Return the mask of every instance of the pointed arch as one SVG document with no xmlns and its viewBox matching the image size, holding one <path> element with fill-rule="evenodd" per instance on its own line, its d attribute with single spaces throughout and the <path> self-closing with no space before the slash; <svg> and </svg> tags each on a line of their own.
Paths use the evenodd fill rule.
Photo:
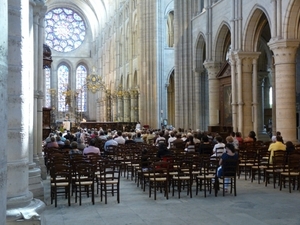
<svg viewBox="0 0 300 225">
<path fill-rule="evenodd" d="M 205 37 L 203 33 L 200 33 L 197 39 L 195 46 L 194 65 L 195 70 L 200 70 L 198 69 L 203 68 L 203 64 L 206 58 L 206 46 Z"/>
<path fill-rule="evenodd" d="M 300 1 L 296 0 L 289 2 L 289 6 L 287 8 L 285 18 L 284 16 L 283 29 L 284 39 L 299 39 L 300 37 Z"/>
<path fill-rule="evenodd" d="M 255 5 L 252 10 L 252 12 L 248 15 L 250 15 L 247 19 L 246 26 L 245 24 L 246 30 L 243 39 L 243 44 L 242 49 L 247 52 L 253 52 L 257 51 L 259 40 L 262 36 L 260 35 L 265 31 L 270 32 L 270 21 L 269 16 L 266 12 L 261 6 L 257 5 Z M 267 35 L 270 36 L 272 35 Z"/>
<path fill-rule="evenodd" d="M 213 52 L 213 58 L 214 58 L 216 62 L 221 62 L 221 63 L 226 61 L 226 56 L 229 48 L 231 44 L 231 36 L 230 27 L 228 23 L 226 22 L 222 22 L 219 28 L 216 36 L 215 43 L 213 46 L 215 46 L 215 48 Z"/>
</svg>

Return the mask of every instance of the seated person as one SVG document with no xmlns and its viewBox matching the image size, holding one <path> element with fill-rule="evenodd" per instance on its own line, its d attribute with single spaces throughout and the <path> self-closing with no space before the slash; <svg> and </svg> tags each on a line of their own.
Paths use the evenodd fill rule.
<svg viewBox="0 0 300 225">
<path fill-rule="evenodd" d="M 189 134 L 186 142 L 186 146 L 185 151 L 190 152 L 195 152 L 195 146 L 194 139 L 192 135 L 193 134 Z"/>
<path fill-rule="evenodd" d="M 155 144 L 153 145 L 158 146 L 159 146 L 160 143 L 166 143 L 166 140 L 164 136 L 164 132 L 162 130 L 159 134 L 159 136 L 157 139 L 156 137 Z"/>
<path fill-rule="evenodd" d="M 158 159 L 159 158 L 163 158 L 165 156 L 169 156 L 171 155 L 171 151 L 167 148 L 166 144 L 162 143 L 161 144 L 160 142 L 159 147 L 157 154 Z"/>
<path fill-rule="evenodd" d="M 71 144 L 72 149 L 69 151 L 70 156 L 71 155 L 76 154 L 82 154 L 82 151 L 77 148 L 78 145 L 76 141 L 73 141 Z"/>
<path fill-rule="evenodd" d="M 244 140 L 244 143 L 253 142 L 257 141 L 256 140 L 256 133 L 254 131 L 250 131 L 248 135 Z"/>
<path fill-rule="evenodd" d="M 83 142 L 82 144 L 82 141 L 79 137 L 77 140 L 77 148 L 82 151 L 85 150 L 83 149 L 87 147 L 86 146 Z"/>
<path fill-rule="evenodd" d="M 235 159 L 237 164 L 238 160 L 238 155 L 235 151 L 233 144 L 226 144 L 225 148 L 226 150 L 226 152 L 222 154 L 222 155 L 219 161 L 219 167 L 217 171 L 217 175 L 218 177 L 222 177 L 223 175 L 223 170 L 222 166 L 225 160 L 230 159 Z M 225 183 L 224 185 L 225 191 L 227 191 L 229 179 L 231 178 L 225 178 L 224 183 Z"/>
<path fill-rule="evenodd" d="M 63 148 L 65 144 L 66 143 L 62 141 L 60 136 L 56 136 L 56 141 L 60 148 Z"/>
<path fill-rule="evenodd" d="M 117 142 L 112 138 L 113 137 L 109 135 L 108 137 L 107 135 L 107 140 L 104 145 L 104 150 L 107 151 L 107 147 L 113 145 L 114 146 L 118 146 L 118 142 Z"/>
<path fill-rule="evenodd" d="M 137 132 L 136 135 L 136 136 L 133 141 L 136 143 L 143 143 L 144 141 L 141 135 L 141 132 Z"/>
<path fill-rule="evenodd" d="M 270 158 L 269 156 L 270 160 L 269 163 L 272 164 L 272 158 L 274 155 L 274 151 L 281 150 L 282 150 L 286 151 L 286 144 L 285 146 L 282 142 L 282 137 L 278 135 L 277 137 L 276 135 L 276 141 L 275 143 L 271 143 L 269 146 L 268 151 L 270 151 Z"/>
<path fill-rule="evenodd" d="M 84 149 L 83 151 L 83 155 L 85 155 L 89 153 L 94 153 L 100 155 L 100 149 L 96 147 L 95 146 L 95 139 L 91 139 L 89 143 L 89 146 Z"/>
<path fill-rule="evenodd" d="M 133 140 L 132 139 L 132 134 L 130 133 L 128 133 L 127 136 L 128 139 L 125 140 L 125 144 L 134 144 L 137 143 Z"/>
<path fill-rule="evenodd" d="M 210 142 L 208 137 L 207 136 L 203 136 L 202 138 L 202 142 L 197 150 L 200 154 L 207 154 L 212 155 L 213 153 L 213 147 Z"/>
<path fill-rule="evenodd" d="M 56 139 L 53 135 L 50 139 L 50 143 L 49 141 L 46 146 L 48 148 L 59 148 L 59 146 L 57 142 L 56 143 Z"/>
<path fill-rule="evenodd" d="M 182 139 L 182 135 L 181 133 L 177 133 L 176 136 L 176 141 L 175 139 L 172 143 L 174 148 L 180 149 L 184 149 L 185 147 L 185 143 Z"/>
<path fill-rule="evenodd" d="M 222 142 L 223 140 L 221 136 L 216 136 L 216 138 L 217 144 L 215 144 L 213 149 L 213 153 L 212 157 L 218 156 L 217 157 L 223 156 L 221 155 L 226 151 L 225 146 L 226 145 Z"/>
</svg>

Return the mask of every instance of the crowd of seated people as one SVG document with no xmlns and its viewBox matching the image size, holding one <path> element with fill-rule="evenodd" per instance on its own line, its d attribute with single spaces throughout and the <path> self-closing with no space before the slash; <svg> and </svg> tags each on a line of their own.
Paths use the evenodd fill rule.
<svg viewBox="0 0 300 225">
<path fill-rule="evenodd" d="M 50 134 L 44 141 L 44 147 L 49 148 L 56 148 L 72 152 L 84 154 L 90 151 L 94 151 L 98 153 L 104 153 L 109 145 L 116 145 L 144 143 L 158 147 L 163 143 L 166 148 L 170 150 L 175 149 L 183 149 L 188 152 L 197 152 L 200 154 L 205 154 L 219 157 L 226 152 L 225 144 L 228 143 L 233 145 L 236 150 L 238 150 L 240 146 L 251 143 L 254 143 L 258 140 L 254 131 L 250 131 L 246 138 L 242 138 L 241 132 L 231 132 L 225 139 L 216 133 L 202 132 L 198 130 L 195 131 L 191 129 L 186 130 L 173 128 L 172 130 L 151 129 L 143 130 L 145 129 L 129 132 L 125 132 L 108 129 L 104 131 L 102 128 L 96 129 L 84 129 L 80 128 L 77 132 L 73 133 L 69 131 L 56 131 Z M 269 150 L 272 156 L 274 151 L 279 150 L 287 150 L 289 153 L 294 151 L 295 147 L 293 143 L 289 141 L 284 143 L 280 132 L 278 131 L 274 137 L 272 137 L 273 143 L 270 144 Z M 96 147 L 100 150 L 95 150 Z"/>
</svg>

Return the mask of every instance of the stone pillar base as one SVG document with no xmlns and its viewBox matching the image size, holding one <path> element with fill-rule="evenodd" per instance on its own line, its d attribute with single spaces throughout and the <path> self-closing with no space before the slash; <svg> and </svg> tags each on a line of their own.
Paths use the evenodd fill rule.
<svg viewBox="0 0 300 225">
<path fill-rule="evenodd" d="M 26 206 L 21 208 L 12 208 L 7 210 L 6 213 L 6 225 L 14 225 L 18 224 L 27 225 L 40 225 L 45 224 L 44 219 L 42 213 L 45 209 L 46 206 L 45 203 L 38 199 L 32 199 L 30 203 Z"/>
<path fill-rule="evenodd" d="M 33 193 L 33 197 L 36 198 L 37 198 L 43 201 L 44 199 L 44 187 L 42 181 L 41 174 L 41 170 L 38 168 L 34 166 L 37 164 L 33 163 L 31 164 L 29 164 L 29 191 L 31 191 Z"/>
</svg>

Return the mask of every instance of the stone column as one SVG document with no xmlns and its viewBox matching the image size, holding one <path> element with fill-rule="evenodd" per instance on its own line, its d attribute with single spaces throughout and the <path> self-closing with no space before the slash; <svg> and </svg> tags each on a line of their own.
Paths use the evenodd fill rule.
<svg viewBox="0 0 300 225">
<path fill-rule="evenodd" d="M 258 72 L 257 92 L 257 135 L 258 139 L 264 141 L 269 141 L 270 139 L 266 132 L 266 131 L 264 128 L 265 123 L 264 119 L 265 115 L 264 111 L 265 107 L 265 100 L 264 85 L 264 81 L 268 74 L 268 72 Z"/>
<path fill-rule="evenodd" d="M 132 90 L 131 91 L 131 102 L 130 100 L 131 106 L 130 105 L 131 111 L 131 120 L 129 121 L 134 122 L 138 121 L 137 113 L 138 111 L 138 91 L 134 89 Z"/>
<path fill-rule="evenodd" d="M 192 127 L 195 129 L 201 129 L 201 118 L 205 116 L 203 115 L 201 115 L 201 107 L 202 103 L 200 97 L 201 92 L 201 88 L 200 77 L 203 70 L 204 69 L 198 68 L 197 67 L 194 71 L 195 82 L 194 86 L 195 88 L 194 92 L 195 98 L 195 125 Z"/>
<path fill-rule="evenodd" d="M 107 101 L 106 96 L 103 96 L 102 98 L 103 108 L 102 113 L 104 120 L 104 121 L 108 121 L 107 116 Z"/>
<path fill-rule="evenodd" d="M 112 105 L 113 109 L 112 112 L 113 116 L 112 121 L 117 121 L 118 115 L 117 100 L 117 96 L 114 94 L 112 94 Z"/>
<path fill-rule="evenodd" d="M 8 99 L 7 108 L 7 144 L 6 149 L 10 149 L 7 152 L 7 188 L 6 225 L 16 224 L 22 222 L 27 223 L 29 221 L 36 224 L 41 224 L 41 216 L 39 215 L 45 208 L 45 204 L 41 201 L 37 199 L 33 199 L 33 195 L 29 190 L 28 186 L 29 182 L 28 171 L 29 137 L 32 136 L 32 132 L 29 128 L 29 119 L 32 113 L 29 106 L 33 96 L 27 91 L 30 90 L 30 79 L 28 79 L 30 59 L 27 54 L 30 46 L 29 39 L 29 2 L 26 0 L 18 0 L 14 1 L 9 1 L 8 8 L 8 19 L 9 23 L 8 30 L 8 63 L 9 61 L 8 69 L 9 75 L 7 78 L 7 95 Z"/>
<path fill-rule="evenodd" d="M 101 99 L 100 97 L 99 102 L 99 106 L 100 118 L 100 122 L 105 122 L 105 120 L 106 122 L 105 117 L 106 119 L 105 114 L 104 107 L 105 109 L 105 104 L 104 104 L 105 102 L 102 97 Z"/>
<path fill-rule="evenodd" d="M 237 121 L 237 95 L 237 85 L 236 68 L 236 62 L 234 58 L 234 57 L 231 56 L 230 60 L 231 64 L 231 80 L 232 98 L 232 123 L 233 131 L 237 131 L 238 130 Z"/>
<path fill-rule="evenodd" d="M 101 98 L 99 98 L 101 97 L 97 98 L 96 103 L 96 121 L 99 122 L 101 121 L 101 110 L 100 112 L 101 108 Z M 80 122 L 82 120 L 81 116 L 80 118 Z"/>
<path fill-rule="evenodd" d="M 1 84 L 0 93 L 0 105 L 2 106 L 7 105 L 7 85 L 8 67 L 7 62 L 8 40 L 8 24 L 7 17 L 8 15 L 7 0 L 0 0 L 0 13 L 1 17 L 0 30 L 3 32 L 0 32 L 0 86 Z M 0 224 L 5 224 L 6 218 L 6 209 L 7 177 L 7 154 L 8 150 L 7 146 L 7 107 L 0 107 L 0 123 L 1 127 L 0 132 L 0 136 L 2 137 L 3 145 L 0 145 Z"/>
<path fill-rule="evenodd" d="M 208 74 L 209 86 L 209 126 L 218 126 L 219 124 L 219 81 L 217 77 L 216 76 L 219 70 L 219 66 L 217 63 L 213 62 L 206 62 L 205 61 L 204 66 L 207 70 Z"/>
<path fill-rule="evenodd" d="M 257 95 L 258 89 L 257 87 L 258 83 L 257 66 L 257 58 L 254 58 L 252 61 L 253 66 L 252 79 L 252 108 L 253 110 L 252 115 L 253 125 L 253 129 L 257 135 L 258 133 L 258 102 L 260 102 L 262 100 L 260 95 L 260 99 L 258 99 L 258 93 Z M 260 90 L 259 90 L 260 92 L 262 91 Z M 261 123 L 261 120 L 260 121 Z"/>
<path fill-rule="evenodd" d="M 272 84 L 271 82 L 272 90 L 272 99 L 273 97 L 272 102 L 272 133 L 275 134 L 276 134 L 276 129 L 277 131 L 276 126 L 276 94 L 275 89 L 276 91 L 275 74 L 275 65 L 273 65 L 270 71 L 270 72 L 272 79 Z"/>
<path fill-rule="evenodd" d="M 238 131 L 242 132 L 242 135 L 247 136 L 250 131 L 255 129 L 257 122 L 256 120 L 257 116 L 257 67 L 256 65 L 257 59 L 260 53 L 258 52 L 239 52 L 236 54 L 237 68 L 237 85 L 238 91 L 237 89 L 238 97 Z"/>
<path fill-rule="evenodd" d="M 107 108 L 106 115 L 107 121 L 112 121 L 111 114 L 112 109 L 111 100 L 111 94 L 109 89 L 107 92 L 106 90 L 106 110 Z"/>
<path fill-rule="evenodd" d="M 117 99 L 118 103 L 118 121 L 121 122 L 122 122 L 124 117 L 122 116 L 124 116 L 123 113 L 124 113 L 123 108 L 123 92 L 121 91 L 119 92 L 118 93 Z"/>
<path fill-rule="evenodd" d="M 123 99 L 124 101 L 124 120 L 122 121 L 126 122 L 130 122 L 130 94 L 127 90 L 126 92 L 125 90 Z"/>
<path fill-rule="evenodd" d="M 297 142 L 296 131 L 296 97 L 295 93 L 296 87 L 296 65 L 295 67 L 296 52 L 299 45 L 299 40 L 280 40 L 280 41 L 269 42 L 270 49 L 274 52 L 275 66 L 275 84 L 276 88 L 275 92 L 276 96 L 276 126 L 278 131 L 280 131 L 285 141 L 289 140 L 293 142 Z"/>
</svg>

